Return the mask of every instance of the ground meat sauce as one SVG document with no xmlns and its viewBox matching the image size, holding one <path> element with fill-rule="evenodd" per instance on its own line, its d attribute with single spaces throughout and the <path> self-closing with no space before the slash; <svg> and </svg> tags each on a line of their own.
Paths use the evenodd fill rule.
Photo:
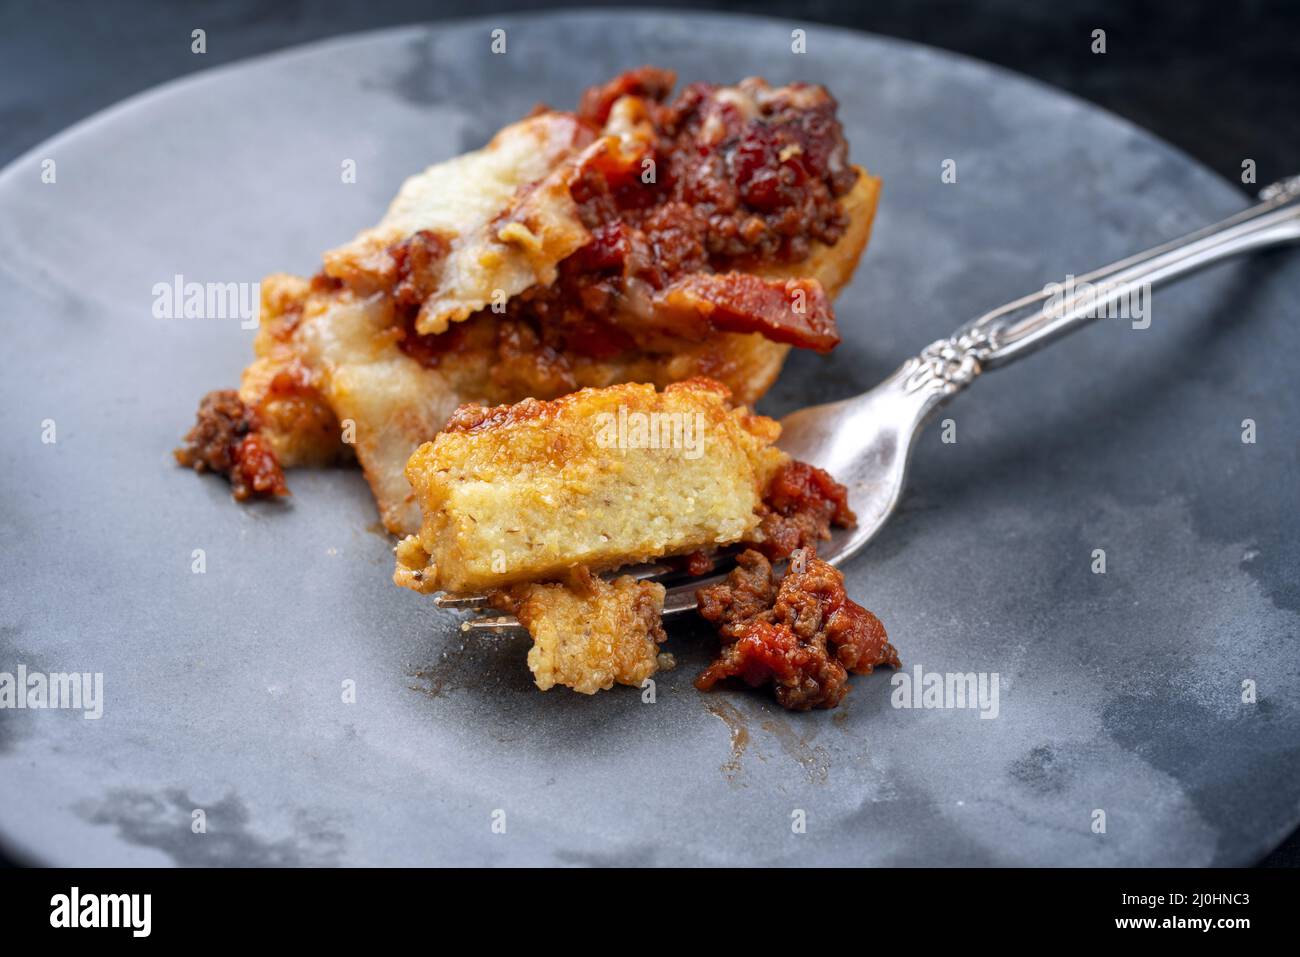
<svg viewBox="0 0 1300 957">
<path fill-rule="evenodd" d="M 712 572 L 716 564 L 714 556 L 704 551 L 695 551 L 686 556 L 684 562 L 687 573 L 694 577 L 701 577 Z"/>
<path fill-rule="evenodd" d="M 217 390 L 206 395 L 200 404 L 195 425 L 184 438 L 184 445 L 173 452 L 178 463 L 199 472 L 215 472 L 229 477 L 235 499 L 242 501 L 255 497 L 271 497 L 289 494 L 283 472 L 273 451 L 263 436 L 258 434 L 256 413 L 242 402 L 235 390 Z"/>
<path fill-rule="evenodd" d="M 506 318 L 496 324 L 495 333 L 496 360 L 492 367 L 491 374 L 493 384 L 505 394 L 524 394 L 548 398 L 555 397 L 575 391 L 578 386 L 571 365 L 555 343 L 544 339 L 537 326 L 522 320 Z"/>
<path fill-rule="evenodd" d="M 436 292 L 440 282 L 443 262 L 450 250 L 450 243 L 447 238 L 431 230 L 421 230 L 388 249 L 395 265 L 396 284 L 393 290 L 393 298 L 398 307 L 419 307 L 425 300 Z"/>
<path fill-rule="evenodd" d="M 770 480 L 763 498 L 763 515 L 752 544 L 768 558 L 774 560 L 787 558 L 797 549 L 815 546 L 818 541 L 829 539 L 831 526 L 850 528 L 856 525 L 856 517 L 849 507 L 847 489 L 824 470 L 796 460 L 790 460 L 780 467 Z"/>
<path fill-rule="evenodd" d="M 847 145 L 836 117 L 836 102 L 823 87 L 798 83 L 775 91 L 759 81 L 745 81 L 740 88 L 749 96 L 736 97 L 706 83 L 689 84 L 671 103 L 663 103 L 676 79 L 671 72 L 642 67 L 584 95 L 578 118 L 602 127 L 616 98 L 629 93 L 644 98 L 654 130 L 654 183 L 643 182 L 644 159 L 638 156 L 629 167 L 599 163 L 584 170 L 571 190 L 589 229 L 622 223 L 628 244 L 643 242 L 678 268 L 722 272 L 762 263 L 800 261 L 808 255 L 813 240 L 833 245 L 844 232 L 848 220 L 838 200 L 852 189 L 858 175 L 847 162 Z M 758 112 L 751 114 L 746 101 L 752 96 Z"/>
<path fill-rule="evenodd" d="M 779 581 L 766 557 L 749 549 L 739 556 L 737 566 L 723 583 L 698 591 L 700 615 L 716 625 L 723 645 L 717 659 L 696 679 L 696 686 L 705 691 L 727 678 L 739 678 L 752 687 L 771 684 L 779 705 L 794 710 L 835 707 L 848 691 L 848 673 L 867 674 L 879 665 L 901 666 L 895 649 L 889 642 L 884 628 L 878 618 L 846 596 L 842 574 L 807 550 Z"/>
<path fill-rule="evenodd" d="M 822 86 L 796 84 L 777 90 L 757 80 L 745 80 L 736 91 L 697 82 L 666 103 L 676 79 L 672 72 L 643 66 L 584 93 L 576 116 L 595 133 L 603 128 L 616 101 L 625 94 L 641 97 L 654 137 L 648 153 L 601 151 L 578 169 L 569 189 L 592 241 L 559 264 L 556 281 L 511 298 L 501 319 L 512 321 L 515 330 L 497 344 L 502 360 L 517 366 L 538 353 L 539 373 L 563 380 L 569 354 L 606 360 L 637 351 L 671 353 L 675 342 L 701 340 L 716 332 L 757 332 L 775 341 L 826 352 L 840 342 L 828 297 L 816 280 L 767 281 L 747 271 L 760 266 L 803 261 L 815 242 L 835 244 L 849 224 L 840 200 L 856 183 L 833 99 Z M 397 305 L 409 311 L 435 290 L 446 240 L 418 233 L 390 250 L 398 264 Z M 405 352 L 430 365 L 461 346 L 453 331 L 416 338 L 413 328 L 401 341 Z"/>
<path fill-rule="evenodd" d="M 436 291 L 441 277 L 443 263 L 450 250 L 450 241 L 445 237 L 430 230 L 420 230 L 401 242 L 389 247 L 388 252 L 394 263 L 395 284 L 391 295 L 399 321 L 396 331 L 397 344 L 401 350 L 424 365 L 435 368 L 444 355 L 458 351 L 466 342 L 464 323 L 455 324 L 444 333 L 435 335 L 418 334 L 414 326 L 422 303 Z"/>
<path fill-rule="evenodd" d="M 673 71 L 647 66 L 643 66 L 625 72 L 602 86 L 588 88 L 580 97 L 578 116 L 596 127 L 603 127 L 616 100 L 627 94 L 657 101 L 663 101 L 671 91 L 676 81 Z"/>
<path fill-rule="evenodd" d="M 436 368 L 444 356 L 458 353 L 468 342 L 468 331 L 466 323 L 453 324 L 445 333 L 430 335 L 417 333 L 414 324 L 419 311 L 417 307 L 398 311 L 402 321 L 396 328 L 396 339 L 398 347 L 409 356 L 428 368 Z"/>
</svg>

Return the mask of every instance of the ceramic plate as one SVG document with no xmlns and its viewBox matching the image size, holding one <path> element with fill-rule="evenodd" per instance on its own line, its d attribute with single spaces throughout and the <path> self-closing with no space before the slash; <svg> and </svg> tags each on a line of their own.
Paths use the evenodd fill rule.
<svg viewBox="0 0 1300 957">
<path fill-rule="evenodd" d="M 0 429 L 0 672 L 102 674 L 101 718 L 73 710 L 0 709 L 0 839 L 18 855 L 52 864 L 903 864 L 1184 865 L 1253 863 L 1300 819 L 1300 526 L 1295 368 L 1300 259 L 1286 251 L 1227 266 L 1155 294 L 1149 329 L 1111 319 L 981 382 L 948 407 L 955 443 L 927 431 L 900 515 L 846 570 L 851 592 L 884 619 L 912 681 L 930 673 L 998 676 L 996 718 L 975 708 L 898 708 L 889 671 L 858 679 L 838 711 L 786 714 L 757 692 L 698 693 L 691 684 L 715 643 L 701 623 L 673 624 L 669 641 L 680 667 L 659 677 L 653 705 L 628 687 L 591 697 L 533 689 L 521 640 L 462 639 L 457 616 L 391 584 L 392 552 L 359 471 L 293 473 L 289 505 L 235 506 L 225 483 L 178 470 L 170 455 L 205 390 L 236 384 L 253 336 L 235 320 L 155 319 L 151 307 L 159 281 L 254 282 L 270 271 L 314 272 L 321 252 L 376 221 L 404 176 L 475 146 L 540 100 L 571 107 L 582 89 L 642 62 L 674 67 L 683 80 L 732 81 L 750 74 L 830 85 L 856 158 L 885 180 L 872 244 L 837 308 L 845 342 L 830 358 L 796 354 L 760 408 L 771 415 L 860 392 L 976 312 L 1242 209 L 1246 195 L 1150 135 L 1078 100 L 991 67 L 919 46 L 812 25 L 716 16 L 587 13 L 445 24 L 352 36 L 206 72 L 129 100 L 37 148 L 0 173 Z M 507 29 L 507 54 L 493 55 L 489 31 Z M 806 29 L 806 53 L 791 53 L 793 28 Z"/>
</svg>

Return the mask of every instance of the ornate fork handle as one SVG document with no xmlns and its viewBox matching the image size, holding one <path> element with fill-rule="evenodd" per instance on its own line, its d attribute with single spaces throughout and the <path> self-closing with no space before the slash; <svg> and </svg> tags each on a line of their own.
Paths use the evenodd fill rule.
<svg viewBox="0 0 1300 957">
<path fill-rule="evenodd" d="M 996 330 L 971 329 L 954 334 L 951 338 L 937 340 L 924 348 L 919 355 L 909 360 L 903 367 L 904 387 L 909 393 L 924 389 L 950 395 L 970 384 L 983 369 L 983 365 L 996 348 Z"/>
<path fill-rule="evenodd" d="M 1075 278 L 1072 286 L 1059 286 L 1028 295 L 989 312 L 964 325 L 950 337 L 930 344 L 901 370 L 905 390 L 947 397 L 968 386 L 982 371 L 1011 362 L 1113 311 L 1115 306 L 1154 287 L 1208 267 L 1228 257 L 1300 239 L 1300 175 L 1268 186 L 1260 193 L 1263 202 L 1222 221 Z"/>
</svg>

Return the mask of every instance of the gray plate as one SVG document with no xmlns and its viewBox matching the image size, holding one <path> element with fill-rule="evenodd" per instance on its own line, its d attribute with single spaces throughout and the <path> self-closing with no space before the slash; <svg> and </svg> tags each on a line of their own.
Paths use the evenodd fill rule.
<svg viewBox="0 0 1300 957">
<path fill-rule="evenodd" d="M 582 14 L 403 29 L 330 42 L 205 73 L 126 102 L 36 149 L 0 174 L 0 277 L 5 362 L 0 384 L 0 670 L 103 672 L 105 707 L 97 722 L 70 711 L 0 710 L 0 834 L 18 852 L 56 864 L 764 863 L 1181 865 L 1250 863 L 1280 840 L 1300 817 L 1298 444 L 1294 366 L 1300 263 L 1286 252 L 1227 267 L 1157 295 L 1150 330 L 1109 321 L 983 382 L 951 406 L 958 442 L 927 435 L 901 515 L 848 570 L 852 593 L 883 617 L 908 667 L 1000 675 L 1000 713 L 892 708 L 889 672 L 858 679 L 839 711 L 791 716 L 756 693 L 692 689 L 713 641 L 697 622 L 672 629 L 679 670 L 660 677 L 653 706 L 626 687 L 594 697 L 533 690 L 518 640 L 462 642 L 454 616 L 389 583 L 392 558 L 361 475 L 343 470 L 294 474 L 291 506 L 236 507 L 225 484 L 174 469 L 169 454 L 204 390 L 236 382 L 252 339 L 235 321 L 153 319 L 152 285 L 180 274 L 193 281 L 254 281 L 270 270 L 314 271 L 320 251 L 375 220 L 404 175 L 480 143 L 539 99 L 569 106 L 584 86 L 646 61 L 677 68 L 684 79 L 827 82 L 838 97 L 855 156 L 886 180 L 874 242 L 838 309 L 846 343 L 830 358 L 796 355 L 762 408 L 772 414 L 866 389 L 918 348 L 981 309 L 1209 221 L 1245 205 L 1240 192 L 1140 130 L 1061 94 L 977 63 L 907 44 L 804 24 L 707 16 Z M 508 54 L 490 54 L 488 30 L 507 27 Z M 790 53 L 791 27 L 808 29 L 807 54 Z M 357 184 L 340 183 L 343 160 L 357 161 Z M 1107 551 L 1107 574 L 1090 573 L 1095 548 Z M 1258 443 L 1240 441 L 1244 418 L 1257 421 Z M 955 159 L 958 183 L 941 183 L 940 164 Z M 56 160 L 57 182 L 41 183 L 42 160 Z M 207 573 L 191 573 L 192 551 L 202 548 Z"/>
</svg>

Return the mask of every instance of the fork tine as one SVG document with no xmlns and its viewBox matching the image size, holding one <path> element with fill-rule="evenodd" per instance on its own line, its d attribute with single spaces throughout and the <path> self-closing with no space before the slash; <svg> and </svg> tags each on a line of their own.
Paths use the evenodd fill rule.
<svg viewBox="0 0 1300 957">
<path fill-rule="evenodd" d="M 694 594 L 698 588 L 721 581 L 734 562 L 738 548 L 726 548 L 714 555 L 715 568 L 704 576 L 687 577 L 683 569 L 669 563 L 646 563 L 615 570 L 602 575 L 608 579 L 629 575 L 639 581 L 678 574 L 685 578 L 668 589 L 663 614 L 666 617 L 693 609 L 696 605 Z M 514 615 L 479 615 L 461 622 L 461 631 L 468 633 L 489 634 L 528 633 Z M 481 611 L 490 609 L 488 596 L 484 594 L 464 595 L 439 594 L 434 597 L 435 606 L 443 609 Z"/>
<path fill-rule="evenodd" d="M 469 619 L 461 623 L 461 631 L 468 633 L 480 633 L 501 634 L 514 633 L 527 634 L 526 630 L 514 615 L 503 615 L 492 617 L 483 616 Z"/>
<path fill-rule="evenodd" d="M 447 609 L 474 610 L 489 607 L 487 594 L 455 595 L 443 593 L 435 596 L 433 600 L 436 607 Z M 646 563 L 607 573 L 602 577 L 612 578 L 616 576 L 629 575 L 638 580 L 647 580 L 671 573 L 677 569 L 668 563 Z"/>
<path fill-rule="evenodd" d="M 485 594 L 478 594 L 465 596 L 461 595 L 450 595 L 445 593 L 434 596 L 434 603 L 436 607 L 448 609 L 477 609 L 486 607 L 488 599 Z"/>
<path fill-rule="evenodd" d="M 674 571 L 674 567 L 666 563 L 647 563 L 637 566 L 633 566 L 628 570 L 616 570 L 606 574 L 610 577 L 622 577 L 622 575 L 629 575 L 638 580 L 646 580 L 664 575 Z"/>
</svg>

